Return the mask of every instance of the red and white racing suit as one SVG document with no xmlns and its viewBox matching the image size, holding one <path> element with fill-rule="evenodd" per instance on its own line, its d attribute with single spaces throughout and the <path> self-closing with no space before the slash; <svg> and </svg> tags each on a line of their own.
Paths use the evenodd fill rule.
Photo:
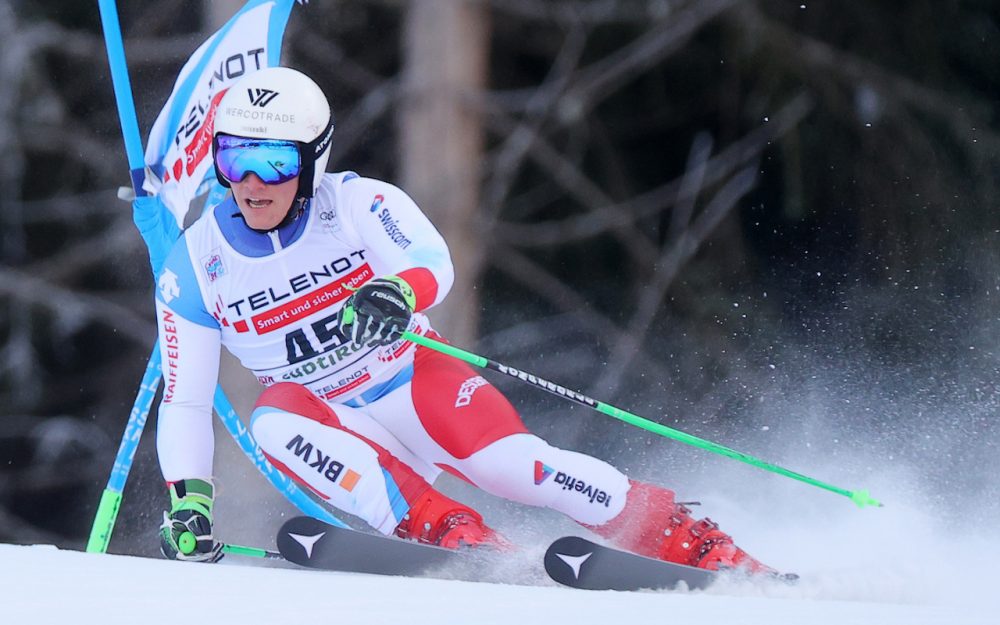
<svg viewBox="0 0 1000 625">
<path fill-rule="evenodd" d="M 408 330 L 435 336 L 423 311 L 442 301 L 452 284 L 453 270 L 446 243 L 406 193 L 390 184 L 347 173 L 327 174 L 315 196 L 296 219 L 267 234 L 248 229 L 231 198 L 197 221 L 179 238 L 157 280 L 157 311 L 165 384 L 158 420 L 157 451 L 165 480 L 212 477 L 214 445 L 211 412 L 222 344 L 266 386 L 249 421 L 252 434 L 273 463 L 338 508 L 361 518 L 383 533 L 392 533 L 417 497 L 445 470 L 495 495 L 527 504 L 552 508 L 590 526 L 604 524 L 623 510 L 630 481 L 609 464 L 586 455 L 553 447 L 527 430 L 517 412 L 496 388 L 462 362 L 403 340 L 385 347 L 355 349 L 336 327 L 337 313 L 354 288 L 373 278 L 398 274 L 416 293 L 416 309 Z"/>
</svg>

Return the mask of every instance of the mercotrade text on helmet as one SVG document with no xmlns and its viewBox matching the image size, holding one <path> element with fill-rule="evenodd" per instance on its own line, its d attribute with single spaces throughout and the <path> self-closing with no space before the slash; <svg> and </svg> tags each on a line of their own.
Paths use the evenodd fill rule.
<svg viewBox="0 0 1000 625">
<path fill-rule="evenodd" d="M 226 114 L 233 117 L 241 118 L 256 121 L 273 121 L 290 124 L 296 123 L 294 114 L 275 113 L 267 111 L 260 111 L 230 107 L 226 109 Z"/>
</svg>

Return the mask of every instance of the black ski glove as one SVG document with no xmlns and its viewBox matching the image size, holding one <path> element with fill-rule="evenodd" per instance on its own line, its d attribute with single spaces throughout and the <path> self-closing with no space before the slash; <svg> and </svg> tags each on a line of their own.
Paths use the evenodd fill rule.
<svg viewBox="0 0 1000 625">
<path fill-rule="evenodd" d="M 413 311 L 416 298 L 411 287 L 403 279 L 395 276 L 370 280 L 351 295 L 340 312 L 338 322 L 341 333 L 350 339 L 356 349 L 364 345 L 371 347 L 388 345 L 400 338 L 408 326 Z"/>
</svg>

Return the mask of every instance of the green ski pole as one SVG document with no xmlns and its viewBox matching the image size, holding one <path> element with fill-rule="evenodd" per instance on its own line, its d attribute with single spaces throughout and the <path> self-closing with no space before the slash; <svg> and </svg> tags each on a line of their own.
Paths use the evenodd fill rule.
<svg viewBox="0 0 1000 625">
<path fill-rule="evenodd" d="M 227 543 L 222 543 L 221 550 L 223 554 L 255 558 L 260 559 L 286 560 L 279 552 L 254 547 L 244 546 Z M 179 551 L 187 556 L 194 553 L 197 547 L 197 539 L 192 532 L 188 531 L 179 535 L 177 539 L 177 546 Z"/>
<path fill-rule="evenodd" d="M 222 551 L 228 555 L 235 555 L 262 559 L 283 560 L 285 559 L 279 552 L 253 547 L 230 544 L 223 544 Z"/>
<path fill-rule="evenodd" d="M 773 472 L 849 498 L 859 507 L 883 505 L 872 497 L 867 490 L 850 490 L 838 487 L 770 463 L 749 455 L 649 420 L 624 410 L 593 399 L 585 395 L 531 374 L 430 338 L 404 331 L 403 338 L 417 344 L 459 359 L 479 367 L 495 371 L 542 389 L 556 395 L 658 435 L 675 440 Z"/>
</svg>

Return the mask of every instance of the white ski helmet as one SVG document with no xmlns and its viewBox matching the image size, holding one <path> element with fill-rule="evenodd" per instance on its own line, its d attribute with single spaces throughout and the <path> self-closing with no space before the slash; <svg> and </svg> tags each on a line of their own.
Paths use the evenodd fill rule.
<svg viewBox="0 0 1000 625">
<path fill-rule="evenodd" d="M 302 167 L 299 179 L 298 197 L 311 198 L 318 188 L 328 162 L 334 125 L 329 104 L 321 88 L 309 77 L 294 69 L 283 67 L 269 67 L 257 71 L 239 80 L 229 88 L 219 103 L 214 120 L 213 141 L 213 161 L 218 146 L 215 137 L 220 134 L 259 139 L 291 140 L 298 142 Z M 217 180 L 227 189 L 231 186 L 215 165 Z"/>
</svg>

